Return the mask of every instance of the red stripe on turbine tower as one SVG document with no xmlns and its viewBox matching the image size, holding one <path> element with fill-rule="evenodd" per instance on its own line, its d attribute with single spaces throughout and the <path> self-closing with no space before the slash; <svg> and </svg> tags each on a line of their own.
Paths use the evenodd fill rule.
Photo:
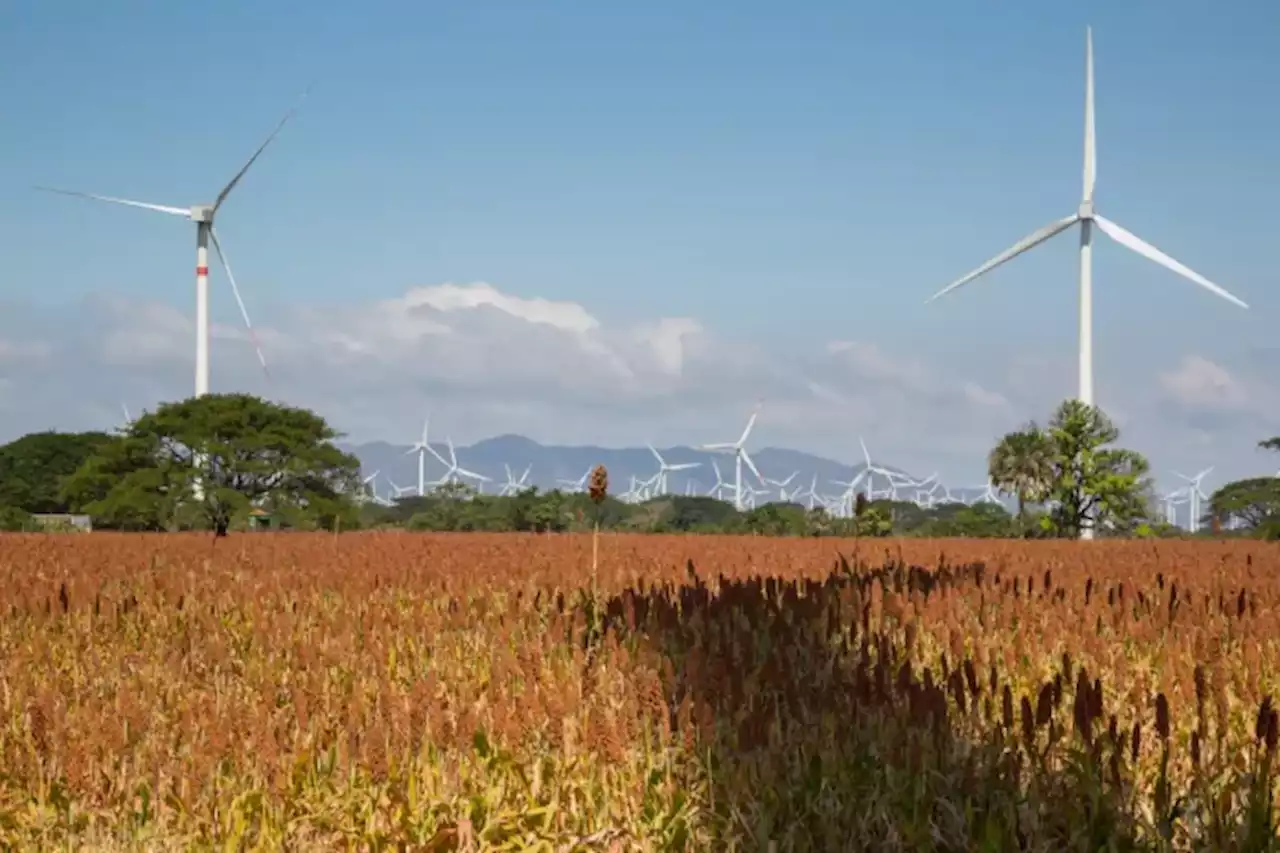
<svg viewBox="0 0 1280 853">
<path fill-rule="evenodd" d="M 208 268 L 205 266 L 198 266 L 196 269 L 196 274 L 199 276 L 208 276 Z"/>
</svg>

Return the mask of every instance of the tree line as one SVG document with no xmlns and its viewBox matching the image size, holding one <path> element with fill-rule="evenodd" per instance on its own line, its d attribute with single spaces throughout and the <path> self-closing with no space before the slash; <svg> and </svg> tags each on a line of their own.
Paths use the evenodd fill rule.
<svg viewBox="0 0 1280 853">
<path fill-rule="evenodd" d="M 1163 521 L 1143 455 L 1116 445 L 1120 432 L 1102 410 L 1069 399 L 1057 408 L 1044 426 L 1032 422 L 1002 437 L 988 455 L 989 476 L 997 489 L 1018 499 L 1016 514 L 995 503 L 946 503 L 927 508 L 908 502 L 859 498 L 852 519 L 791 503 L 770 503 L 741 513 L 728 503 L 711 497 L 661 496 L 636 505 L 608 497 L 597 505 L 585 494 L 531 488 L 510 496 L 488 496 L 460 484 L 444 486 L 425 496 L 402 497 L 385 507 L 361 496 L 358 459 L 334 444 L 340 436 L 316 413 L 241 394 L 215 394 L 161 405 L 116 433 L 32 433 L 0 447 L 0 530 L 36 529 L 36 516 L 69 513 L 91 515 L 94 528 L 145 531 L 209 530 L 219 534 L 261 526 L 301 530 L 401 529 L 431 531 L 583 531 L 595 528 L 632 531 L 817 536 L 889 536 L 1075 537 L 1089 527 L 1099 536 L 1155 536 L 1179 534 Z M 1205 516 L 1211 530 L 1230 525 L 1241 535 L 1280 536 L 1280 477 L 1260 477 L 1227 484 L 1212 494 Z M 1260 442 L 1265 449 L 1280 450 L 1279 437 Z"/>
</svg>

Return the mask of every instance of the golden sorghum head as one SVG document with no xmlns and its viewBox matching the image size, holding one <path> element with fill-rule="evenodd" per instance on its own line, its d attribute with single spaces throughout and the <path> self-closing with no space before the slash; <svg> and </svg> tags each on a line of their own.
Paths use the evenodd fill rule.
<svg viewBox="0 0 1280 853">
<path fill-rule="evenodd" d="M 595 466 L 590 475 L 589 488 L 589 493 L 591 500 L 597 504 L 601 504 L 604 500 L 608 491 L 608 472 L 604 465 L 600 464 Z"/>
</svg>

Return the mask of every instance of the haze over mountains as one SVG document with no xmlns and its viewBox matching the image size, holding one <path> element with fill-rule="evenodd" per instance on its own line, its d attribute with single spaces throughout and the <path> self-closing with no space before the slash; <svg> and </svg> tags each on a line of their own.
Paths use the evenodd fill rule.
<svg viewBox="0 0 1280 853">
<path fill-rule="evenodd" d="M 628 489 L 632 476 L 646 480 L 658 472 L 658 462 L 647 447 L 609 448 L 600 447 L 544 445 L 520 435 L 506 434 L 465 446 L 454 445 L 459 466 L 492 478 L 483 491 L 492 495 L 507 480 L 506 465 L 518 479 L 527 466 L 531 468 L 527 482 L 544 490 L 565 486 L 558 481 L 578 481 L 595 464 L 604 464 L 610 472 L 610 493 L 621 494 Z M 801 486 L 807 490 L 815 473 L 818 479 L 817 492 L 828 495 L 842 491 L 831 481 L 848 480 L 866 468 L 865 461 L 850 465 L 797 450 L 769 447 L 747 451 L 765 478 L 782 481 L 798 470 L 788 489 Z M 365 477 L 378 470 L 378 494 L 387 494 L 389 481 L 403 488 L 417 486 L 417 456 L 408 445 L 377 442 L 341 445 L 360 459 Z M 701 463 L 698 468 L 668 473 L 669 492 L 683 495 L 690 480 L 697 495 L 704 495 L 716 484 L 712 461 L 718 464 L 724 483 L 733 484 L 733 456 L 709 453 L 685 446 L 656 448 L 668 464 Z M 437 459 L 427 455 L 427 481 L 439 479 L 446 470 Z M 919 479 L 931 472 L 909 472 L 876 459 L 872 448 L 872 461 L 878 466 Z M 952 496 L 958 499 L 982 492 L 975 483 L 963 488 L 951 487 Z M 431 441 L 431 446 L 447 460 L 449 450 L 444 442 Z M 744 483 L 754 481 L 744 465 Z"/>
</svg>

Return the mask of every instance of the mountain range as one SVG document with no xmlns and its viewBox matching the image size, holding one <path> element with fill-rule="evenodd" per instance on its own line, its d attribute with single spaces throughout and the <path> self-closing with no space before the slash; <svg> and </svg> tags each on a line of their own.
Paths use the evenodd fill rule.
<svg viewBox="0 0 1280 853">
<path fill-rule="evenodd" d="M 608 448 L 593 446 L 544 445 L 520 435 L 507 434 L 454 448 L 459 466 L 491 478 L 484 486 L 484 493 L 493 494 L 507 481 L 507 465 L 517 481 L 528 467 L 527 484 L 543 490 L 566 487 L 562 481 L 579 482 L 595 464 L 605 464 L 610 476 L 610 493 L 621 494 L 629 488 L 632 475 L 639 480 L 651 478 L 658 470 L 658 461 L 648 447 Z M 797 450 L 769 447 L 748 452 L 762 475 L 769 480 L 785 480 L 795 472 L 787 491 L 800 487 L 807 491 L 816 474 L 818 492 L 827 496 L 842 491 L 832 481 L 848 481 L 867 466 L 863 463 L 850 465 Z M 342 447 L 360 460 L 364 477 L 378 472 L 375 484 L 379 495 L 391 496 L 390 484 L 417 491 L 417 454 L 408 446 L 378 441 Z M 686 446 L 656 448 L 668 465 L 699 463 L 696 468 L 668 473 L 669 492 L 683 495 L 691 482 L 694 494 L 706 495 L 717 482 L 712 462 L 718 465 L 723 481 L 732 486 L 735 464 L 731 455 L 710 453 Z M 439 479 L 446 470 L 436 458 L 427 455 L 426 481 Z M 965 500 L 980 493 L 980 488 L 951 489 L 952 497 Z M 431 441 L 431 446 L 445 459 L 450 458 L 447 444 Z M 919 480 L 917 476 L 894 466 L 876 462 L 877 466 Z M 744 464 L 744 484 L 756 481 Z M 886 486 L 882 478 L 875 483 L 878 491 Z M 902 498 L 912 497 L 903 490 Z"/>
</svg>

